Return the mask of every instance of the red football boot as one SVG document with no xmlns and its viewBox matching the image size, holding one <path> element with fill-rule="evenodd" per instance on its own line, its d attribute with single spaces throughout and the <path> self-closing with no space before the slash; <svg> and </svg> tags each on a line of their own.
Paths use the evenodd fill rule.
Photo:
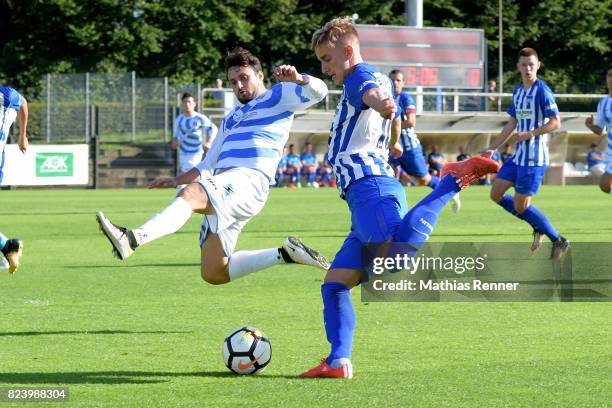
<svg viewBox="0 0 612 408">
<path fill-rule="evenodd" d="M 482 177 L 490 173 L 496 173 L 500 167 L 499 163 L 491 159 L 480 156 L 474 156 L 467 160 L 459 162 L 448 163 L 442 168 L 440 178 L 442 178 L 448 174 L 450 174 L 456 179 L 457 183 L 462 190 L 477 182 Z"/>
<path fill-rule="evenodd" d="M 352 365 L 350 362 L 338 368 L 333 368 L 327 364 L 326 360 L 324 357 L 319 365 L 301 374 L 300 377 L 307 378 L 340 378 L 351 379 L 353 376 L 353 372 Z"/>
</svg>

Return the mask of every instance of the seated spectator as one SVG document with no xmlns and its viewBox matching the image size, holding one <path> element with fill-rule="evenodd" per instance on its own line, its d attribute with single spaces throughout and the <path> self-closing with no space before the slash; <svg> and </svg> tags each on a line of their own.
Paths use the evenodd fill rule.
<svg viewBox="0 0 612 408">
<path fill-rule="evenodd" d="M 438 151 L 438 146 L 433 144 L 431 153 L 427 156 L 427 161 L 429 165 L 430 174 L 437 176 L 439 176 L 440 172 L 446 161 L 444 155 Z"/>
<path fill-rule="evenodd" d="M 324 186 L 335 187 L 336 185 L 335 177 L 334 177 L 332 169 L 326 157 L 325 157 L 324 161 L 321 162 L 321 164 L 317 170 L 317 178 L 315 186 L 323 187 Z"/>
<path fill-rule="evenodd" d="M 289 144 L 289 152 L 286 156 L 286 173 L 285 173 L 288 177 L 288 187 L 295 187 L 300 188 L 301 186 L 300 178 L 301 168 L 301 163 L 300 156 L 296 153 L 294 144 Z"/>
<path fill-rule="evenodd" d="M 286 148 L 283 148 L 283 154 L 278 164 L 275 176 L 276 183 L 276 187 L 285 187 L 285 180 L 287 160 L 286 152 Z"/>
<path fill-rule="evenodd" d="M 502 152 L 500 155 L 502 163 L 503 164 L 504 163 L 513 157 L 513 154 L 511 146 L 507 143 L 506 143 Z"/>
<path fill-rule="evenodd" d="M 456 158 L 457 161 L 463 161 L 468 159 L 471 157 L 470 155 L 466 153 L 466 150 L 464 146 L 459 146 L 459 154 Z"/>
<path fill-rule="evenodd" d="M 304 146 L 304 150 L 300 156 L 301 163 L 302 169 L 302 175 L 306 177 L 307 182 L 307 186 L 313 187 L 315 181 L 317 169 L 317 163 L 315 154 L 313 152 L 313 147 L 310 142 L 306 142 Z"/>
<path fill-rule="evenodd" d="M 597 150 L 597 144 L 590 144 L 591 151 L 587 155 L 587 163 L 589 172 L 593 175 L 599 177 L 604 174 L 605 168 L 605 158 L 603 153 Z"/>
<path fill-rule="evenodd" d="M 491 174 L 489 174 L 479 179 L 479 184 L 482 185 L 491 185 L 493 181 L 494 181 L 496 177 L 495 173 Z M 501 152 L 495 151 L 491 157 L 491 159 L 496 161 L 501 165 L 503 164 Z"/>
</svg>

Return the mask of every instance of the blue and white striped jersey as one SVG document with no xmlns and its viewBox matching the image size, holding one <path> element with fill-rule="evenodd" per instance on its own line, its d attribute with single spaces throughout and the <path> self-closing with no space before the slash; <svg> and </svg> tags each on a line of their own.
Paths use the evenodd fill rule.
<svg viewBox="0 0 612 408">
<path fill-rule="evenodd" d="M 9 130 L 16 118 L 21 105 L 27 101 L 14 89 L 10 87 L 2 86 L 0 89 L 0 151 L 4 151 L 3 150 L 8 138 Z"/>
<path fill-rule="evenodd" d="M 528 90 L 524 89 L 523 85 L 519 85 L 513 92 L 513 101 L 507 112 L 511 116 L 517 121 L 517 132 L 525 132 L 530 131 L 542 126 L 548 122 L 548 118 L 559 115 L 559 111 L 552 92 L 550 88 L 541 80 L 537 80 Z M 548 146 L 549 134 L 544 134 L 517 143 L 516 148 L 516 153 L 513 160 L 515 164 L 522 166 L 543 166 L 549 164 L 549 155 Z"/>
<path fill-rule="evenodd" d="M 310 76 L 308 84 L 303 85 L 287 82 L 283 82 L 275 85 L 259 96 L 241 107 L 234 108 L 222 121 L 219 134 L 215 140 L 205 158 L 197 167 L 201 172 L 206 169 L 217 170 L 241 167 L 251 168 L 260 171 L 273 183 L 276 169 L 282 155 L 283 148 L 287 141 L 290 128 L 296 111 L 303 110 L 321 101 L 327 94 L 328 90 L 324 82 L 317 78 Z"/>
<path fill-rule="evenodd" d="M 203 153 L 203 143 L 215 138 L 218 130 L 216 125 L 206 116 L 195 111 L 192 116 L 187 116 L 182 113 L 176 118 L 173 139 L 179 142 L 179 149 L 182 154 L 190 155 Z"/>
<path fill-rule="evenodd" d="M 328 159 L 334 171 L 337 184 L 342 197 L 349 184 L 363 177 L 373 175 L 394 177 L 393 171 L 388 162 L 388 154 L 392 120 L 383 119 L 378 112 L 363 103 L 362 97 L 368 89 L 379 88 L 385 97 L 394 98 L 393 84 L 390 79 L 375 68 L 365 63 L 357 64 L 352 74 L 344 80 L 343 93 L 336 110 L 330 131 Z"/>
<path fill-rule="evenodd" d="M 607 155 L 607 159 L 606 157 L 608 163 L 612 162 L 612 97 L 608 95 L 599 102 L 595 119 L 594 124 L 598 127 L 607 131 L 608 142 Z"/>
<path fill-rule="evenodd" d="M 401 114 L 402 120 L 406 120 L 409 113 L 416 113 L 416 105 L 414 99 L 405 91 L 403 91 L 397 96 L 396 101 L 397 107 Z M 420 146 L 420 141 L 416 135 L 413 127 L 411 128 L 403 128 L 400 137 L 400 143 L 405 151 L 411 150 Z"/>
</svg>

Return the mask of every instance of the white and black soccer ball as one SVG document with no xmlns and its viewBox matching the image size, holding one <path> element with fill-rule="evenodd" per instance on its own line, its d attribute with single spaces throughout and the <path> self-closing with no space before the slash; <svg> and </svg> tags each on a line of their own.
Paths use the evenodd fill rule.
<svg viewBox="0 0 612 408">
<path fill-rule="evenodd" d="M 260 330 L 251 326 L 246 326 L 232 331 L 223 342 L 223 356 L 226 366 L 235 373 L 240 374 L 254 374 L 264 370 L 271 360 L 272 351 L 270 342 L 266 335 Z"/>
</svg>

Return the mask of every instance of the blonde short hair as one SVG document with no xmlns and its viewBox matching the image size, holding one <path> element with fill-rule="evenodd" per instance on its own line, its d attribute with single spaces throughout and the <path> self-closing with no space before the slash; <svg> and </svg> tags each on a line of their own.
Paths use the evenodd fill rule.
<svg viewBox="0 0 612 408">
<path fill-rule="evenodd" d="M 314 50 L 321 45 L 326 44 L 333 47 L 340 39 L 350 37 L 358 38 L 358 34 L 354 26 L 351 18 L 347 16 L 336 18 L 328 22 L 313 34 L 311 45 Z"/>
</svg>

